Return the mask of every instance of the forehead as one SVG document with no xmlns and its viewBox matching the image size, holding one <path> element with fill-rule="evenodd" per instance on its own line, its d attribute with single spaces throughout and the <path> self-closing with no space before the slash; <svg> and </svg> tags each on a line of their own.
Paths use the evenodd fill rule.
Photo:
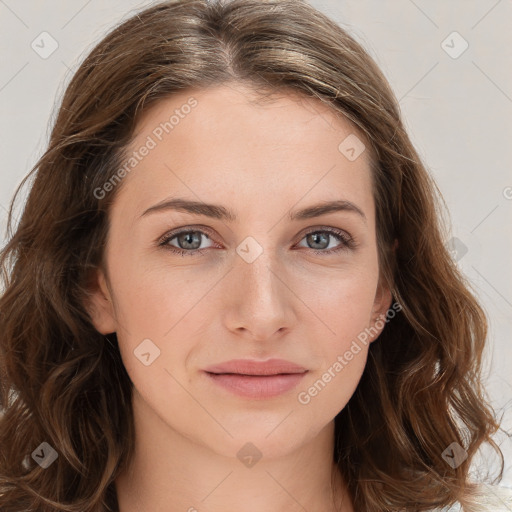
<svg viewBox="0 0 512 512">
<path fill-rule="evenodd" d="M 320 101 L 294 92 L 279 92 L 263 98 L 253 90 L 243 86 L 223 85 L 209 88 L 183 91 L 156 103 L 141 118 L 136 128 L 134 138 L 126 152 L 127 159 L 138 153 L 136 163 L 123 179 L 121 201 L 129 202 L 132 209 L 138 211 L 174 193 L 197 200 L 205 200 L 213 196 L 233 204 L 238 200 L 240 208 L 254 202 L 255 195 L 266 199 L 264 207 L 271 208 L 270 199 L 275 198 L 292 205 L 302 198 L 312 201 L 343 199 L 366 204 L 367 214 L 372 215 L 371 181 L 369 145 L 362 134 L 345 118 Z"/>
</svg>

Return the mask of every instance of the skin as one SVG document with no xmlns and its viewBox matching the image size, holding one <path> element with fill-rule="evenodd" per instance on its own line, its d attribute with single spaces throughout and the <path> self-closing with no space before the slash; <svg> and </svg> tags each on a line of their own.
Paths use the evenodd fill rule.
<svg viewBox="0 0 512 512">
<path fill-rule="evenodd" d="M 351 162 L 337 148 L 350 133 L 365 141 L 348 120 L 338 118 L 321 101 L 283 92 L 270 103 L 260 103 L 252 90 L 238 83 L 183 92 L 152 106 L 140 120 L 129 152 L 141 147 L 155 128 L 192 97 L 199 103 L 124 178 L 111 211 L 105 271 L 98 269 L 89 307 L 95 327 L 101 333 L 117 332 L 122 359 L 134 386 L 135 454 L 130 467 L 115 481 L 121 512 L 227 511 L 266 512 L 330 510 L 354 511 L 343 480 L 337 472 L 336 488 L 342 499 L 333 505 L 331 478 L 335 416 L 343 409 L 356 388 L 364 369 L 369 345 L 360 344 L 361 350 L 306 404 L 298 402 L 298 393 L 308 389 L 348 350 L 355 339 L 391 306 L 391 293 L 379 280 L 375 223 L 368 150 Z M 207 366 L 238 358 L 267 359 L 276 357 L 307 367 L 308 372 L 296 389 L 270 399 L 252 400 L 239 397 L 210 382 L 201 370 Z M 222 205 L 237 214 L 238 221 L 221 220 L 175 210 L 165 210 L 139 217 L 148 208 L 172 196 Z M 176 228 L 203 229 L 207 236 L 197 234 L 203 254 L 181 256 L 158 244 L 158 239 Z M 352 211 L 338 211 L 303 220 L 290 220 L 287 213 L 329 200 L 347 200 L 360 207 L 366 219 Z M 133 353 L 144 339 L 150 339 L 161 353 L 149 366 L 144 365 Z M 264 251 L 250 264 L 235 250 L 250 235 Z M 248 468 L 236 454 L 249 441 L 263 455 L 257 463 Z M 355 240 L 358 246 L 328 254 L 329 249 L 342 246 L 344 242 L 325 232 L 325 228 L 341 229 Z M 168 241 L 168 246 L 191 251 L 185 236 Z M 367 341 L 374 342 L 380 329 Z M 318 233 L 320 239 L 306 235 Z"/>
</svg>

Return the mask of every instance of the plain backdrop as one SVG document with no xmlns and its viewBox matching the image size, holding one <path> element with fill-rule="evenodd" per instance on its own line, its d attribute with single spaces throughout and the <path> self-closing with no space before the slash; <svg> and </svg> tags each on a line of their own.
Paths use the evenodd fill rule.
<svg viewBox="0 0 512 512">
<path fill-rule="evenodd" d="M 510 333 L 512 328 L 512 171 L 512 2 L 508 0 L 309 0 L 311 4 L 330 16 L 362 43 L 384 72 L 398 98 L 406 127 L 420 155 L 437 182 L 450 212 L 452 231 L 446 242 L 485 308 L 490 320 L 489 345 L 486 361 L 487 388 L 495 408 L 503 413 L 503 429 L 512 432 L 512 346 Z M 48 138 L 54 113 L 64 88 L 78 64 L 107 31 L 136 10 L 153 3 L 130 0 L 46 0 L 0 0 L 0 245 L 5 243 L 6 212 L 16 186 L 41 156 Z M 512 441 L 502 434 L 496 437 L 506 456 L 504 484 L 512 486 Z"/>
</svg>

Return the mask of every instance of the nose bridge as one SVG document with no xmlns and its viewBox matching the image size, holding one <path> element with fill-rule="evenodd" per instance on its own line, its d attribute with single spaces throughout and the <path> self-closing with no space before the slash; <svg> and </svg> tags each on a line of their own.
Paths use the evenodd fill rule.
<svg viewBox="0 0 512 512">
<path fill-rule="evenodd" d="M 253 239 L 242 242 L 237 249 L 237 258 L 235 264 L 235 271 L 242 284 L 246 291 L 245 295 L 252 300 L 256 300 L 264 305 L 276 301 L 278 295 L 282 293 L 276 275 L 279 271 L 280 266 L 274 253 L 268 247 L 264 250 L 262 246 Z"/>
<path fill-rule="evenodd" d="M 268 248 L 271 244 L 267 244 L 266 248 L 252 237 L 247 237 L 237 248 L 229 285 L 232 291 L 228 294 L 227 316 L 230 328 L 244 328 L 260 338 L 269 337 L 278 330 L 287 326 L 290 319 L 290 293 L 284 283 L 284 276 L 280 276 L 283 267 L 279 262 L 275 252 Z M 270 237 L 266 237 L 267 242 Z"/>
</svg>

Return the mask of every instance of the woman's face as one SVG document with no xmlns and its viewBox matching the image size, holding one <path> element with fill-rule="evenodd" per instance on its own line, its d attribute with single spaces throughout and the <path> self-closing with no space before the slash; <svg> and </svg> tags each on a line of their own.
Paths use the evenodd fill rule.
<svg viewBox="0 0 512 512">
<path fill-rule="evenodd" d="M 153 106 L 142 119 L 127 153 L 129 159 L 111 215 L 106 255 L 108 282 L 100 271 L 92 309 L 95 327 L 104 334 L 116 331 L 123 362 L 134 386 L 134 399 L 149 421 L 162 422 L 172 430 L 221 454 L 232 456 L 249 441 L 268 458 L 291 451 L 316 437 L 346 405 L 364 370 L 369 343 L 379 335 L 368 330 L 379 313 L 385 313 L 391 302 L 389 291 L 378 286 L 379 274 L 369 156 L 361 137 L 347 121 L 337 119 L 323 103 L 286 94 L 273 102 L 259 104 L 250 89 L 225 85 L 177 94 Z M 235 359 L 264 361 L 279 358 L 308 370 L 297 376 L 214 377 L 204 369 Z M 269 370 L 275 374 L 290 371 L 284 367 Z"/>
</svg>

